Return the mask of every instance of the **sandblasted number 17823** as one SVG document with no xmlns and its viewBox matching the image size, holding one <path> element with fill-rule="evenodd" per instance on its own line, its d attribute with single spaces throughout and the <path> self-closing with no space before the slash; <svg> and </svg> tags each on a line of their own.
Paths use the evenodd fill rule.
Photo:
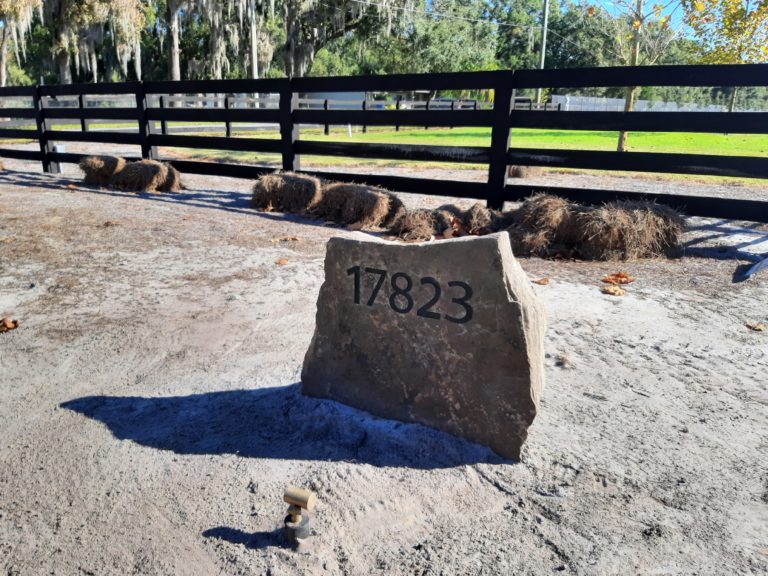
<svg viewBox="0 0 768 576">
<path fill-rule="evenodd" d="M 464 313 L 462 316 L 442 315 L 432 310 L 442 297 L 443 290 L 439 281 L 432 277 L 419 278 L 420 285 L 433 291 L 428 301 L 418 308 L 416 312 L 417 316 L 437 320 L 444 318 L 450 322 L 457 323 L 467 323 L 473 318 L 473 309 L 469 302 L 473 295 L 473 290 L 467 283 L 460 281 L 451 281 L 447 283 L 448 289 L 461 290 L 462 294 L 457 297 L 451 297 L 451 302 L 461 307 Z M 412 295 L 412 291 L 414 283 L 412 278 L 404 272 L 394 272 L 390 278 L 390 285 L 391 289 L 388 301 L 390 308 L 399 314 L 406 314 L 412 311 L 416 303 Z M 388 271 L 381 269 L 356 266 L 347 269 L 347 275 L 354 275 L 354 304 L 361 304 L 361 278 L 363 273 L 376 276 L 372 290 L 366 301 L 366 306 L 373 306 L 382 287 L 387 279 Z"/>
</svg>

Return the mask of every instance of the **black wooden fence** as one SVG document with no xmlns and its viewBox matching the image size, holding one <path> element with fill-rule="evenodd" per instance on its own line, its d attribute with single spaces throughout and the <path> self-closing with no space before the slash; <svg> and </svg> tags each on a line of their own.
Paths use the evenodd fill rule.
<svg viewBox="0 0 768 576">
<path fill-rule="evenodd" d="M 0 108 L 0 117 L 35 120 L 34 130 L 14 128 L 0 130 L 0 139 L 38 139 L 40 151 L 0 148 L 0 156 L 41 161 L 45 171 L 55 171 L 59 162 L 77 162 L 82 155 L 55 151 L 54 142 L 85 142 L 131 144 L 140 147 L 142 158 L 157 158 L 157 146 L 280 153 L 283 169 L 300 171 L 299 157 L 306 154 L 330 156 L 487 164 L 488 170 L 485 183 L 370 174 L 322 172 L 323 177 L 379 185 L 397 191 L 483 199 L 493 208 L 543 190 L 585 203 L 597 204 L 619 198 L 647 198 L 682 209 L 686 214 L 768 222 L 768 202 L 668 194 L 640 194 L 635 192 L 514 184 L 507 182 L 507 165 L 515 165 L 768 178 L 768 157 L 676 154 L 555 149 L 509 148 L 516 128 L 747 134 L 765 134 L 768 142 L 768 112 L 575 112 L 520 108 L 512 105 L 518 92 L 525 89 L 645 86 L 741 87 L 768 86 L 768 64 L 747 65 L 626 67 L 584 69 L 500 71 L 465 73 L 287 79 L 175 81 L 0 88 L 0 98 L 31 98 L 31 107 Z M 491 127 L 491 145 L 470 147 L 330 142 L 300 140 L 299 125 L 326 125 Z M 436 91 L 493 89 L 492 109 L 447 108 L 334 110 L 301 108 L 299 95 L 323 92 L 378 92 L 420 90 Z M 156 127 L 169 122 L 270 123 L 280 127 L 280 139 L 171 134 Z M 164 106 L 162 96 L 183 94 L 279 94 L 278 106 L 243 108 L 188 108 Z M 164 158 L 184 173 L 251 178 L 272 171 L 273 167 Z M 86 96 L 108 94 L 132 95 L 136 105 L 125 107 L 83 107 Z M 138 134 L 114 130 L 87 131 L 89 120 L 137 121 Z M 81 105 L 76 108 L 44 106 L 48 98 L 78 96 Z M 52 120 L 80 120 L 82 131 L 54 130 Z"/>
</svg>

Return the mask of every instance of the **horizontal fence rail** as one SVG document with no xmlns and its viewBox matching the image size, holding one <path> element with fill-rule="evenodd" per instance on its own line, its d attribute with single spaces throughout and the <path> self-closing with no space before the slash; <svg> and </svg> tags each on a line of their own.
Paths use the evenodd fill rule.
<svg viewBox="0 0 768 576">
<path fill-rule="evenodd" d="M 64 152 L 55 142 L 119 144 L 138 147 L 136 158 L 160 159 L 158 147 L 276 154 L 283 169 L 312 173 L 331 179 L 367 183 L 399 191 L 487 200 L 490 207 L 500 208 L 505 201 L 518 201 L 540 190 L 592 205 L 618 199 L 646 198 L 684 210 L 687 214 L 768 222 L 768 202 L 606 190 L 508 183 L 507 166 L 520 165 L 600 170 L 768 178 L 768 157 L 525 148 L 513 147 L 516 129 L 753 134 L 768 134 L 768 112 L 634 112 L 569 111 L 554 103 L 536 103 L 520 94 L 529 89 L 647 86 L 731 87 L 768 86 L 768 64 L 748 65 L 628 67 L 555 70 L 530 70 L 321 78 L 164 81 L 0 88 L 0 128 L 0 141 L 38 141 L 38 151 L 0 147 L 1 157 L 41 162 L 46 172 L 58 172 L 60 163 L 78 162 L 83 155 Z M 472 127 L 490 128 L 489 146 L 390 144 L 301 140 L 300 127 L 321 126 L 328 135 L 330 125 L 380 126 L 437 128 Z M 301 171 L 300 155 L 488 165 L 484 183 L 370 174 Z M 271 166 L 163 158 L 182 172 L 252 179 L 275 169 Z M 491 99 L 434 97 L 437 92 L 446 90 L 471 91 L 486 90 Z M 276 137 L 233 137 L 235 123 L 240 129 L 272 131 Z M 372 92 L 402 94 L 378 99 L 368 97 Z M 421 99 L 401 96 L 419 92 Z"/>
</svg>

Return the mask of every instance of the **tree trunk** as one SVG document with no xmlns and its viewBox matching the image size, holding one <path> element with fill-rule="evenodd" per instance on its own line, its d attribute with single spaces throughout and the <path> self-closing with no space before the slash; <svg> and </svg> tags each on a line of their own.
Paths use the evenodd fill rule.
<svg viewBox="0 0 768 576">
<path fill-rule="evenodd" d="M 255 3 L 251 0 L 250 43 L 250 56 L 251 78 L 255 79 L 259 79 L 258 54 L 258 35 L 257 16 L 255 7 Z M 260 101 L 259 103 L 260 93 L 253 93 L 252 95 L 255 100 L 254 105 L 255 108 L 261 108 Z"/>
<path fill-rule="evenodd" d="M 255 13 L 252 13 L 250 25 L 250 48 L 251 78 L 255 79 L 259 79 L 258 56 L 258 34 L 257 17 Z"/>
<path fill-rule="evenodd" d="M 168 63 L 169 61 L 169 80 L 181 80 L 180 65 L 180 17 L 179 19 L 180 6 L 176 2 L 168 1 L 168 23 L 170 40 L 168 44 L 169 50 Z"/>
<path fill-rule="evenodd" d="M 296 76 L 302 77 L 308 74 L 314 62 L 315 48 L 313 44 L 303 44 L 297 55 L 297 60 L 295 64 L 296 68 Z"/>
<path fill-rule="evenodd" d="M 90 47 L 90 63 L 92 74 L 92 79 L 93 83 L 98 83 L 98 61 L 96 53 L 96 49 L 95 44 Z"/>
<path fill-rule="evenodd" d="M 70 65 L 70 55 L 67 51 L 63 50 L 56 54 L 55 60 L 58 71 L 58 75 L 60 84 L 72 84 L 72 77 Z"/>
<path fill-rule="evenodd" d="M 298 14 L 298 7 L 295 0 L 286 0 L 284 4 L 285 10 L 285 16 L 286 38 L 284 52 L 284 58 L 286 75 L 290 78 L 294 77 L 296 64 L 296 50 L 299 39 Z"/>
<path fill-rule="evenodd" d="M 58 73 L 59 84 L 72 84 L 72 75 L 70 61 L 70 53 L 68 48 L 66 48 L 69 44 L 65 31 L 60 30 L 57 34 L 57 49 L 54 56 L 54 60 Z"/>
<path fill-rule="evenodd" d="M 634 17 L 638 20 L 638 25 L 633 31 L 629 66 L 637 66 L 639 62 L 640 40 L 640 30 L 642 25 L 644 0 L 637 0 Z M 630 112 L 634 110 L 635 101 L 637 97 L 637 86 L 626 87 L 625 98 L 625 103 L 624 112 Z M 628 136 L 628 132 L 620 131 L 618 142 L 617 151 L 622 152 L 626 151 Z"/>
<path fill-rule="evenodd" d="M 5 87 L 7 84 L 7 52 L 8 36 L 7 29 L 8 28 L 4 27 L 2 33 L 2 40 L 0 44 L 0 87 Z"/>
<path fill-rule="evenodd" d="M 638 87 L 634 86 L 635 87 L 627 87 L 625 94 L 625 101 L 624 112 L 633 112 L 638 92 Z M 618 152 L 622 152 L 626 151 L 628 136 L 628 132 L 624 131 L 620 131 L 617 149 Z"/>
<path fill-rule="evenodd" d="M 139 37 L 136 40 L 133 57 L 133 62 L 134 72 L 136 77 L 137 82 L 142 80 L 142 56 L 141 41 Z"/>
<path fill-rule="evenodd" d="M 737 91 L 737 87 L 733 87 L 731 92 L 729 101 L 728 110 L 730 112 L 734 112 L 736 101 Z"/>
</svg>

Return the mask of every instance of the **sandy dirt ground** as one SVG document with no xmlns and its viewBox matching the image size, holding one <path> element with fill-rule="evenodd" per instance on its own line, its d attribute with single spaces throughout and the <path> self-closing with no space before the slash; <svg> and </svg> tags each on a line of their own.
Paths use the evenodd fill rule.
<svg viewBox="0 0 768 576">
<path fill-rule="evenodd" d="M 83 187 L 71 176 L 41 175 L 32 164 L 8 162 L 11 170 L 0 173 L 0 314 L 20 319 L 19 329 L 0 335 L 0 566 L 4 575 L 49 574 L 352 574 L 766 574 L 768 557 L 768 333 L 748 330 L 747 322 L 768 322 L 768 272 L 740 284 L 732 281 L 733 272 L 748 261 L 742 248 L 759 245 L 768 234 L 767 228 L 740 223 L 741 234 L 755 238 L 734 244 L 725 224 L 694 220 L 684 258 L 615 264 L 520 259 L 530 278 L 550 277 L 549 286 L 533 286 L 548 308 L 546 383 L 542 405 L 520 462 L 504 461 L 486 449 L 420 426 L 382 420 L 332 402 L 301 397 L 298 386 L 301 363 L 312 335 L 326 239 L 349 232 L 296 217 L 259 213 L 248 208 L 248 182 L 188 176 L 186 192 L 173 196 L 123 194 Z M 310 487 L 319 494 L 312 551 L 302 555 L 281 546 L 282 492 L 288 483 Z M 601 295 L 599 278 L 623 269 L 639 278 L 623 299 Z M 440 203 L 440 199 L 403 195 L 410 206 Z"/>
</svg>

